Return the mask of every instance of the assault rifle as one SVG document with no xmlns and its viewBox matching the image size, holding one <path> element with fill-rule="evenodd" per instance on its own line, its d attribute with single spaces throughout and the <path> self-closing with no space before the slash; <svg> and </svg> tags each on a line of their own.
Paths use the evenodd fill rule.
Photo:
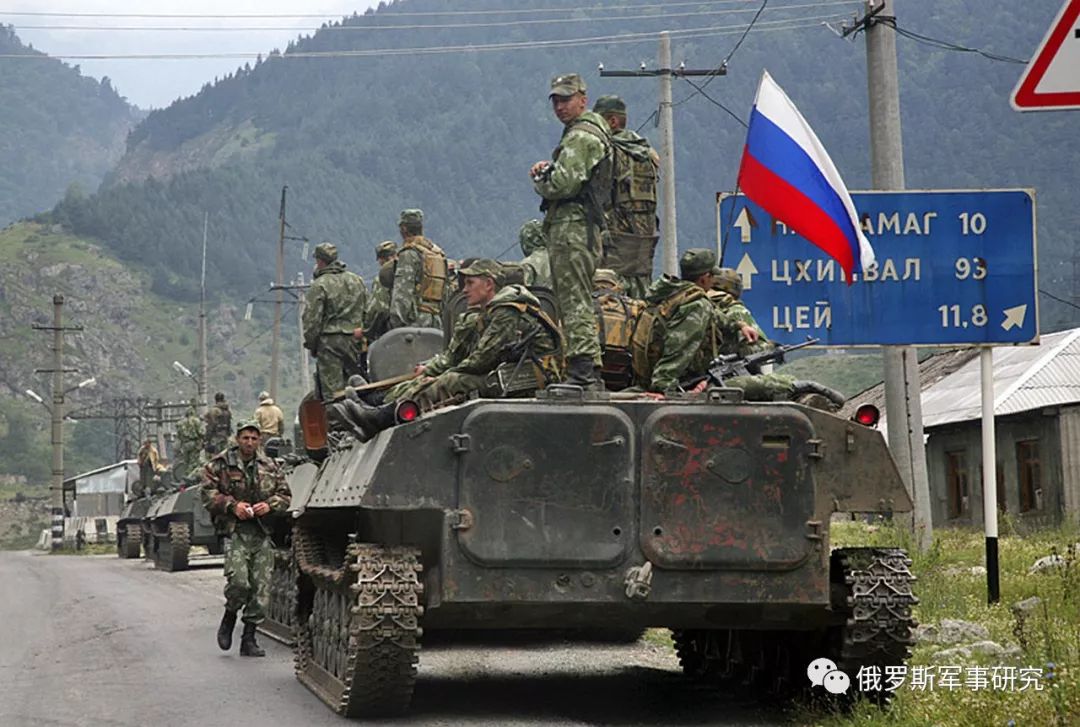
<svg viewBox="0 0 1080 727">
<path fill-rule="evenodd" d="M 820 338 L 809 338 L 805 341 L 797 344 L 787 345 L 778 345 L 769 350 L 742 356 L 738 354 L 722 354 L 711 361 L 708 367 L 708 374 L 704 377 L 698 377 L 688 388 L 705 378 L 713 385 L 722 386 L 726 380 L 736 377 L 760 374 L 763 366 L 770 363 L 783 363 L 787 353 L 819 343 Z"/>
</svg>

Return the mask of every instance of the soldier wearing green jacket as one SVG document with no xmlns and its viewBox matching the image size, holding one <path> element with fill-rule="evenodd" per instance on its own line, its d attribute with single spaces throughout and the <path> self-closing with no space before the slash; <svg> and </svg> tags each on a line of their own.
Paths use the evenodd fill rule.
<svg viewBox="0 0 1080 727">
<path fill-rule="evenodd" d="M 224 569 L 226 607 L 217 635 L 217 643 L 222 650 L 230 650 L 237 614 L 242 610 L 244 626 L 240 650 L 242 656 L 265 656 L 256 641 L 256 626 L 264 620 L 269 603 L 270 580 L 273 563 L 273 547 L 267 518 L 285 513 L 291 501 L 289 488 L 275 462 L 259 452 L 261 437 L 258 425 L 252 421 L 244 421 L 236 427 L 236 444 L 212 458 L 203 471 L 201 497 L 219 532 L 229 538 Z"/>
<path fill-rule="evenodd" d="M 519 232 L 519 243 L 522 253 L 525 257 L 521 263 L 524 275 L 524 285 L 531 287 L 537 287 L 552 288 L 552 281 L 550 259 L 543 230 L 542 221 L 533 219 L 527 222 L 522 226 Z"/>
<path fill-rule="evenodd" d="M 377 275 L 372 285 L 364 316 L 364 328 L 365 336 L 369 343 L 375 341 L 389 329 L 389 319 L 391 292 L 391 288 L 382 282 L 382 276 Z M 376 259 L 381 272 L 384 266 L 390 265 L 390 271 L 397 258 L 397 247 L 393 241 L 383 241 L 376 246 Z"/>
<path fill-rule="evenodd" d="M 176 479 L 182 479 L 189 477 L 202 463 L 202 454 L 204 449 L 205 427 L 203 420 L 197 414 L 195 401 L 192 400 L 184 418 L 177 425 L 177 431 L 178 447 L 176 461 L 173 469 Z"/>
<path fill-rule="evenodd" d="M 342 392 L 349 377 L 355 374 L 362 374 L 360 361 L 364 350 L 364 337 L 363 324 L 367 295 L 363 280 L 357 275 L 347 270 L 345 264 L 339 261 L 336 247 L 327 241 L 316 246 L 314 253 L 316 263 L 313 281 L 307 292 L 302 320 L 304 345 L 317 359 L 318 380 L 321 397 L 324 401 L 331 401 Z"/>
<path fill-rule="evenodd" d="M 541 310 L 539 302 L 523 285 L 499 286 L 500 265 L 495 261 L 482 259 L 459 271 L 470 310 L 463 315 L 448 349 L 419 369 L 420 377 L 396 388 L 387 396 L 389 400 L 410 398 L 427 408 L 477 392 L 483 397 L 500 397 L 514 393 L 530 393 L 561 376 L 560 335 L 555 323 Z M 508 392 L 508 384 L 526 385 Z"/>
<path fill-rule="evenodd" d="M 423 211 L 418 209 L 408 209 L 401 212 L 399 219 L 399 231 L 403 240 L 395 266 L 389 306 L 389 328 L 394 329 L 408 326 L 442 328 L 441 315 L 448 275 L 448 265 L 446 257 L 442 249 L 423 235 Z"/>
<path fill-rule="evenodd" d="M 593 388 L 598 382 L 601 356 L 597 321 L 591 295 L 593 274 L 603 248 L 606 231 L 605 215 L 611 204 L 611 147 L 610 130 L 603 118 L 588 109 L 585 83 L 578 74 L 565 74 L 552 79 L 549 96 L 555 115 L 564 125 L 562 137 L 550 160 L 536 162 L 530 169 L 535 191 L 543 198 L 541 207 L 545 212 L 544 227 L 549 251 L 554 293 L 559 305 L 567 346 L 567 382 Z"/>
<path fill-rule="evenodd" d="M 742 290 L 742 279 L 736 270 L 729 268 L 721 268 L 715 277 L 712 289 L 706 292 L 714 306 L 720 327 L 729 330 L 739 330 L 736 336 L 726 336 L 720 348 L 720 353 L 736 353 L 742 356 L 770 349 L 771 344 L 747 307 L 740 299 Z"/>
</svg>

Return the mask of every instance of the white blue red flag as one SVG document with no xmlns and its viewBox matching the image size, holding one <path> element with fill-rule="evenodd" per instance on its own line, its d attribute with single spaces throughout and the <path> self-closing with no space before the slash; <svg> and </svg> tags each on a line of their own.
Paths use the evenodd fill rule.
<svg viewBox="0 0 1080 727">
<path fill-rule="evenodd" d="M 828 154 L 809 125 L 785 93 L 765 71 L 757 92 L 739 172 L 738 183 L 743 192 L 771 215 L 820 248 L 837 261 L 845 273 L 849 285 L 856 265 L 864 270 L 875 261 L 872 246 L 862 231 L 852 199 Z"/>
</svg>

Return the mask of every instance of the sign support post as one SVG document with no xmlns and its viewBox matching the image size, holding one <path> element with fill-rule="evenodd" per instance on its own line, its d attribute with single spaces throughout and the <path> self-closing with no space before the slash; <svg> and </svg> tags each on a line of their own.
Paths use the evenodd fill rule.
<svg viewBox="0 0 1080 727">
<path fill-rule="evenodd" d="M 988 598 L 989 605 L 1000 601 L 999 577 L 997 500 L 996 493 L 996 454 L 994 385 L 992 347 L 983 345 L 980 349 L 982 455 L 983 502 Z"/>
</svg>

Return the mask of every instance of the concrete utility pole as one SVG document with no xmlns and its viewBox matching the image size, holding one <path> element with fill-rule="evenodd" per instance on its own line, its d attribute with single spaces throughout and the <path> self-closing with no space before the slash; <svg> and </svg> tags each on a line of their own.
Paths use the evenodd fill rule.
<svg viewBox="0 0 1080 727">
<path fill-rule="evenodd" d="M 659 77 L 660 81 L 658 110 L 657 114 L 661 136 L 660 170 L 661 192 L 660 202 L 662 251 L 662 272 L 678 275 L 678 253 L 675 187 L 675 163 L 672 86 L 673 77 L 709 76 L 726 75 L 726 67 L 694 70 L 682 68 L 672 69 L 672 57 L 669 32 L 660 33 L 658 54 L 659 68 L 648 71 L 643 63 L 641 69 L 635 71 L 621 70 L 606 71 L 601 65 L 600 72 L 601 77 Z"/>
<path fill-rule="evenodd" d="M 894 19 L 893 0 L 871 0 L 867 4 L 867 14 L 859 23 L 865 25 L 868 79 L 870 132 L 873 188 L 887 190 L 901 190 L 905 187 L 895 31 L 885 22 Z M 914 503 L 914 528 L 920 548 L 924 550 L 932 543 L 932 525 L 921 406 L 921 387 L 918 361 L 914 347 L 886 346 L 884 350 L 884 376 L 889 445 Z"/>
<path fill-rule="evenodd" d="M 50 491 L 51 497 L 51 549 L 57 550 L 62 548 L 64 532 L 64 507 L 63 486 L 64 476 L 63 427 L 65 390 L 63 380 L 63 351 L 65 330 L 82 331 L 82 326 L 64 326 L 62 320 L 62 311 L 65 297 L 59 293 L 53 296 L 53 326 L 32 325 L 35 330 L 47 330 L 53 332 L 53 361 L 51 369 L 38 369 L 38 373 L 52 373 L 51 394 L 52 403 L 50 408 L 52 456 Z"/>
<path fill-rule="evenodd" d="M 283 185 L 281 196 L 279 214 L 279 236 L 277 252 L 275 285 L 278 289 L 276 294 L 273 323 L 271 361 L 270 386 L 270 395 L 276 401 L 278 397 L 279 364 L 282 312 L 283 294 L 280 288 L 284 285 L 284 247 L 286 228 L 286 195 L 288 187 Z"/>
<path fill-rule="evenodd" d="M 204 224 L 202 248 L 201 279 L 198 340 L 199 350 L 199 375 L 196 381 L 197 389 L 197 404 L 200 414 L 205 415 L 208 408 L 207 381 L 208 367 L 206 313 L 205 305 L 206 289 L 206 260 L 208 221 L 208 213 L 204 213 Z"/>
</svg>

